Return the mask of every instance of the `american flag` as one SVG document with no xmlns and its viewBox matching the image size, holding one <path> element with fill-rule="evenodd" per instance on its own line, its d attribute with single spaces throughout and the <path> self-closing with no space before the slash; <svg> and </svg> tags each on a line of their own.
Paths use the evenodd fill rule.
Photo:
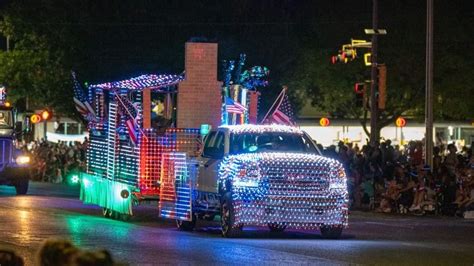
<svg viewBox="0 0 474 266">
<path fill-rule="evenodd" d="M 138 137 L 140 129 L 139 128 L 137 120 L 138 120 L 139 111 L 135 105 L 130 101 L 126 95 L 120 95 L 116 92 L 115 91 L 115 95 L 118 102 L 121 106 L 121 110 L 123 111 L 123 115 L 128 118 L 125 122 L 125 125 L 127 129 L 130 139 L 133 145 L 136 145 L 138 141 Z"/>
<path fill-rule="evenodd" d="M 130 137 L 131 142 L 135 145 L 137 144 L 138 140 L 138 131 L 135 126 L 136 124 L 136 123 L 132 117 L 131 119 L 127 120 L 125 124 Z"/>
<path fill-rule="evenodd" d="M 286 86 L 283 90 L 279 96 L 276 100 L 273 106 L 274 109 L 269 111 L 267 117 L 263 119 L 263 124 L 280 124 L 293 126 L 297 125 L 293 122 L 294 118 L 294 114 L 287 95 L 286 92 Z"/>
<path fill-rule="evenodd" d="M 247 109 L 246 107 L 241 104 L 237 102 L 236 102 L 229 97 L 226 97 L 226 112 L 231 113 L 239 114 L 243 114 Z"/>
<path fill-rule="evenodd" d="M 85 119 L 90 121 L 95 119 L 96 117 L 95 113 L 86 96 L 80 84 L 77 80 L 76 76 L 74 72 L 72 72 L 73 84 L 74 90 L 74 94 L 73 101 L 74 99 L 75 106 L 78 111 Z"/>
</svg>

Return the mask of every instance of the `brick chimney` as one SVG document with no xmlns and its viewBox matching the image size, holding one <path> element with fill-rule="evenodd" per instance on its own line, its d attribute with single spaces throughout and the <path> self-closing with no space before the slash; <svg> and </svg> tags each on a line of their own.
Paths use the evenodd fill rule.
<svg viewBox="0 0 474 266">
<path fill-rule="evenodd" d="M 221 89 L 222 83 L 217 80 L 218 54 L 218 45 L 215 43 L 195 43 L 189 42 L 185 44 L 185 80 L 178 84 L 177 109 L 177 128 L 199 128 L 201 124 L 210 124 L 214 128 L 218 127 L 221 123 Z"/>
</svg>

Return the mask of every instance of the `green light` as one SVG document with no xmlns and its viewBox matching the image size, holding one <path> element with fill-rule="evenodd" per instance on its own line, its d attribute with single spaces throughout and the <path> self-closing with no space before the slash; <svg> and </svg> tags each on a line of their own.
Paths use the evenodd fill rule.
<svg viewBox="0 0 474 266">
<path fill-rule="evenodd" d="M 97 176 L 82 172 L 81 175 L 82 180 L 81 185 L 80 199 L 86 204 L 93 204 L 124 214 L 132 215 L 132 197 L 130 197 L 133 187 L 123 183 L 118 182 Z M 122 191 L 127 191 L 128 197 L 124 198 L 125 194 L 122 197 Z"/>
<path fill-rule="evenodd" d="M 204 136 L 208 134 L 209 133 L 211 129 L 211 125 L 207 124 L 201 124 L 200 129 L 200 134 Z"/>
<path fill-rule="evenodd" d="M 79 183 L 79 176 L 77 174 L 73 174 L 75 175 L 72 175 L 70 181 L 71 179 L 71 183 L 75 184 Z"/>
</svg>

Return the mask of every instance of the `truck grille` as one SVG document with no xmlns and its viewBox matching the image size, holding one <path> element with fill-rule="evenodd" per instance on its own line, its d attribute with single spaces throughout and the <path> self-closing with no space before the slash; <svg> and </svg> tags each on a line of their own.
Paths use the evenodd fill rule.
<svg viewBox="0 0 474 266">
<path fill-rule="evenodd" d="M 5 139 L 0 139 L 0 171 L 3 170 L 6 165 L 11 162 L 12 150 L 12 144 L 11 140 Z"/>
<path fill-rule="evenodd" d="M 279 169 L 270 169 L 266 174 L 270 185 L 269 192 L 269 196 L 277 196 L 300 195 L 311 196 L 319 194 L 326 194 L 329 186 L 328 177 L 324 172 L 314 171 L 302 168 L 297 169 L 288 169 L 286 172 Z"/>
</svg>

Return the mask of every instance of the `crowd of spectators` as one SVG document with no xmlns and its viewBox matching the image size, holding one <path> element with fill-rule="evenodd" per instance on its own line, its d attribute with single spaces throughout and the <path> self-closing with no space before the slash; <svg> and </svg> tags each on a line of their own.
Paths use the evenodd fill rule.
<svg viewBox="0 0 474 266">
<path fill-rule="evenodd" d="M 63 183 L 67 182 L 67 177 L 73 173 L 76 173 L 85 168 L 86 158 L 87 137 L 83 143 L 77 142 L 72 142 L 68 143 L 59 141 L 58 143 L 54 143 L 46 141 L 44 139 L 27 143 L 22 143 L 22 149 L 23 149 L 32 155 L 33 165 L 31 175 L 32 180 L 56 183 Z"/>
<path fill-rule="evenodd" d="M 37 258 L 36 265 L 45 266 L 101 266 L 126 265 L 115 261 L 109 251 L 104 249 L 94 250 L 85 250 L 81 249 L 68 240 L 56 239 L 50 239 L 43 242 L 37 254 Z M 25 263 L 24 259 L 12 250 L 6 250 L 0 249 L 0 265 L 11 266 L 23 266 Z"/>
<path fill-rule="evenodd" d="M 458 151 L 454 144 L 434 147 L 433 154 L 433 166 L 425 165 L 423 159 L 423 141 L 413 141 L 403 146 L 393 145 L 389 139 L 373 147 L 368 145 L 360 147 L 356 144 L 339 142 L 339 144 L 324 148 L 319 147 L 325 155 L 336 159 L 343 163 L 347 173 L 350 196 L 350 204 L 352 209 L 368 209 L 386 213 L 390 212 L 424 214 L 428 212 L 449 215 L 462 215 L 467 211 L 474 210 L 474 167 L 473 144 L 471 148 L 463 147 Z M 44 140 L 23 144 L 23 148 L 32 154 L 34 165 L 32 175 L 33 180 L 58 183 L 67 182 L 67 176 L 85 169 L 87 137 L 84 142 L 67 143 L 63 142 L 53 143 Z"/>
<path fill-rule="evenodd" d="M 454 144 L 435 147 L 433 151 L 434 156 L 432 167 L 423 163 L 423 143 L 419 141 L 414 141 L 405 146 L 394 145 L 388 140 L 373 147 L 366 145 L 360 148 L 357 144 L 347 143 L 342 143 L 323 149 L 326 155 L 337 159 L 344 164 L 347 173 L 350 193 L 351 209 L 368 209 L 388 213 L 392 212 L 421 214 L 430 213 L 461 216 L 467 212 L 474 210 L 474 167 L 473 144 L 470 149 L 463 147 L 459 152 Z"/>
</svg>

